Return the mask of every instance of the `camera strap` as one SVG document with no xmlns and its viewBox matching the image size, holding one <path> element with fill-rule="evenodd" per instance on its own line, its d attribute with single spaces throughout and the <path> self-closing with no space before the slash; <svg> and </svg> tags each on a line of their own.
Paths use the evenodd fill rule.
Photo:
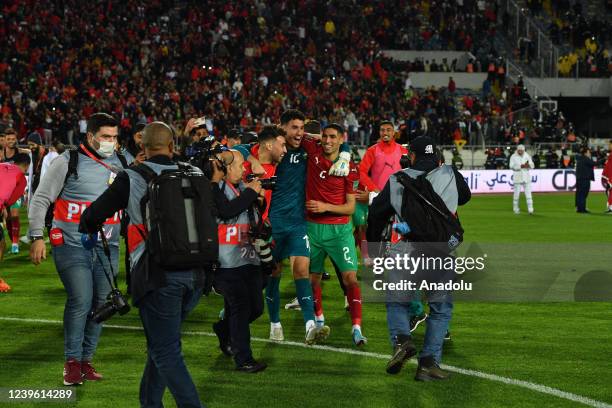
<svg viewBox="0 0 612 408">
<path fill-rule="evenodd" d="M 108 281 L 110 286 L 113 290 L 117 288 L 117 280 L 113 269 L 109 246 L 106 237 L 102 228 L 100 228 L 99 233 L 100 234 L 104 252 L 109 262 L 109 267 L 111 272 L 110 276 L 104 265 L 103 261 L 95 250 L 94 251 L 104 271 L 104 273 Z"/>
</svg>

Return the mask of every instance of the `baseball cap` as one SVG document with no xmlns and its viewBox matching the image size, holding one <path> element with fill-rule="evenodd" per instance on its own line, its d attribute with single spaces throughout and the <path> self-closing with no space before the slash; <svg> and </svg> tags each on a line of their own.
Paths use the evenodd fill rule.
<svg viewBox="0 0 612 408">
<path fill-rule="evenodd" d="M 28 136 L 27 138 L 27 142 L 31 142 L 36 144 L 38 145 L 42 145 L 42 139 L 39 133 L 35 132 L 31 132 Z"/>
<path fill-rule="evenodd" d="M 134 133 L 139 132 L 141 132 L 147 124 L 147 123 L 146 119 L 140 119 L 135 126 Z"/>
<path fill-rule="evenodd" d="M 434 157 L 436 152 L 436 146 L 434 142 L 430 137 L 426 136 L 421 136 L 414 139 L 410 145 L 410 151 L 414 153 L 417 158 Z"/>
</svg>

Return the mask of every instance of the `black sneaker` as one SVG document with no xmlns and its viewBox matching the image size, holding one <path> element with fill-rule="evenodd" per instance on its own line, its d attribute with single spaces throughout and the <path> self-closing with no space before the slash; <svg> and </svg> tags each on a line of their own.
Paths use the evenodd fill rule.
<svg viewBox="0 0 612 408">
<path fill-rule="evenodd" d="M 329 273 L 325 272 L 323 272 L 322 275 L 321 279 L 324 281 L 330 280 L 331 277 Z"/>
<path fill-rule="evenodd" d="M 391 358 L 387 363 L 386 372 L 390 374 L 396 374 L 400 372 L 405 362 L 415 355 L 416 355 L 417 351 L 415 346 L 412 341 L 411 337 L 406 335 L 400 335 L 396 337 L 396 343 L 393 354 Z"/>
<path fill-rule="evenodd" d="M 212 325 L 213 330 L 217 336 L 219 341 L 219 347 L 223 354 L 230 357 L 234 354 L 233 353 L 230 344 L 230 337 L 225 322 L 220 320 Z"/>
<path fill-rule="evenodd" d="M 450 341 L 451 339 L 451 335 L 450 331 L 447 330 L 445 335 L 444 337 L 444 341 Z"/>
<path fill-rule="evenodd" d="M 255 360 L 250 360 L 236 367 L 236 370 L 239 371 L 247 373 L 256 373 L 264 370 L 267 368 L 267 364 L 266 364 L 262 362 L 258 362 Z"/>
<path fill-rule="evenodd" d="M 420 358 L 415 377 L 415 381 L 428 381 L 445 380 L 451 377 L 449 373 L 441 369 L 431 356 L 427 356 L 429 357 Z"/>
<path fill-rule="evenodd" d="M 412 317 L 410 323 L 410 333 L 414 332 L 418 327 L 421 323 L 425 322 L 428 316 L 426 312 L 424 314 L 417 316 Z"/>
</svg>

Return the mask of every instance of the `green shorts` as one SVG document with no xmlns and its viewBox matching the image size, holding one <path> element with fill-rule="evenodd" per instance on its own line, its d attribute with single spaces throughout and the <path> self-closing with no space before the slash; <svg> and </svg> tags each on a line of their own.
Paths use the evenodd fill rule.
<svg viewBox="0 0 612 408">
<path fill-rule="evenodd" d="M 355 227 L 365 226 L 367 224 L 368 212 L 369 208 L 368 204 L 364 203 L 357 202 L 356 204 L 355 211 L 352 216 L 352 220 Z"/>
<path fill-rule="evenodd" d="M 310 273 L 320 273 L 324 272 L 324 263 L 327 256 L 331 258 L 338 267 L 341 272 L 357 271 L 358 267 L 358 261 L 353 234 L 353 227 L 351 223 L 343 224 L 321 224 L 308 222 L 308 235 L 310 243 Z"/>
<path fill-rule="evenodd" d="M 21 208 L 23 199 L 21 198 L 19 198 L 14 204 L 9 207 L 11 209 L 19 209 Z"/>
</svg>

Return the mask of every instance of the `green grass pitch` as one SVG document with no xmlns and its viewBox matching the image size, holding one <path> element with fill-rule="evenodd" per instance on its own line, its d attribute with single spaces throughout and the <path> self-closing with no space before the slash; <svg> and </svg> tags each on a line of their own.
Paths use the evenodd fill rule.
<svg viewBox="0 0 612 408">
<path fill-rule="evenodd" d="M 232 360 L 219 353 L 216 338 L 210 336 L 211 326 L 223 304 L 219 296 L 204 297 L 184 326 L 183 347 L 186 360 L 204 403 L 210 407 L 491 407 L 561 407 L 580 406 L 578 402 L 528 388 L 455 372 L 448 382 L 418 383 L 413 380 L 415 364 L 408 364 L 398 376 L 385 374 L 385 355 L 389 354 L 384 305 L 364 303 L 363 329 L 370 342 L 360 351 L 353 347 L 350 336 L 350 322 L 334 275 L 324 288 L 325 314 L 332 331 L 327 343 L 332 349 L 320 349 L 292 344 L 273 344 L 263 341 L 253 341 L 254 355 L 270 364 L 265 372 L 254 375 L 235 373 Z M 456 367 L 523 381 L 585 397 L 594 405 L 606 406 L 612 402 L 612 303 L 482 303 L 456 303 L 451 328 L 453 340 L 444 347 L 444 363 Z M 0 266 L 0 274 L 14 289 L 0 297 L 0 344 L 0 387 L 19 388 L 61 388 L 63 361 L 63 335 L 61 323 L 65 294 L 50 258 L 37 268 L 29 263 L 26 244 L 19 255 L 7 254 Z M 513 215 L 510 195 L 475 196 L 460 212 L 467 240 L 485 242 L 612 243 L 612 216 L 603 215 L 604 194 L 591 194 L 588 205 L 594 212 L 588 216 L 573 212 L 574 196 L 567 194 L 534 194 L 536 216 Z M 103 331 L 95 361 L 96 368 L 106 376 L 100 383 L 88 383 L 76 388 L 78 407 L 138 407 L 138 387 L 145 360 L 145 340 L 143 331 L 109 327 Z M 281 310 L 286 340 L 303 343 L 303 324 L 300 312 Z M 141 327 L 135 309 L 128 314 L 111 318 L 108 325 Z M 252 327 L 253 337 L 268 339 L 269 322 L 265 313 Z M 294 287 L 287 270 L 281 283 L 282 306 L 294 296 Z M 15 406 L 51 406 L 66 407 L 70 404 L 22 403 Z M 424 328 L 418 328 L 415 339 L 418 346 L 422 343 Z M 164 401 L 166 407 L 176 406 L 168 391 Z M 7 317 L 50 321 L 6 320 Z M 356 356 L 348 351 L 371 353 Z"/>
</svg>

